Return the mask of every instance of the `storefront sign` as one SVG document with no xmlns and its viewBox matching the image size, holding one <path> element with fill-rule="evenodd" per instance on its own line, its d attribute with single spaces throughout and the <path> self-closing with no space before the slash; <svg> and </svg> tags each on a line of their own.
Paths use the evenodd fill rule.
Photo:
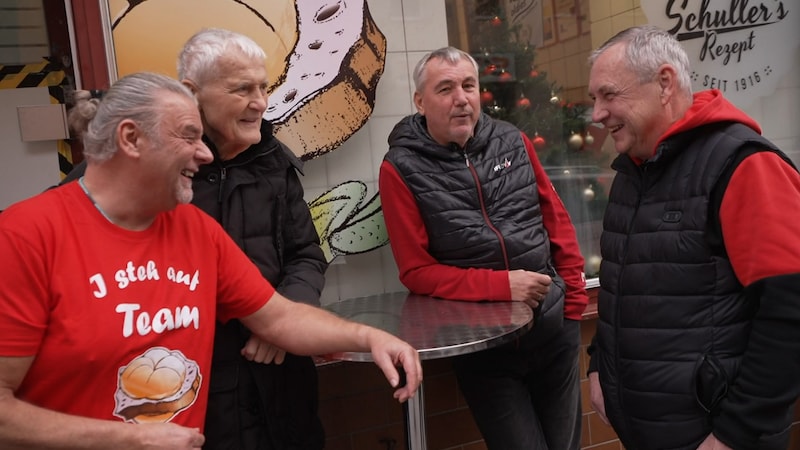
<svg viewBox="0 0 800 450">
<path fill-rule="evenodd" d="M 779 81 L 796 65 L 797 49 L 800 43 L 800 6 L 794 1 L 784 0 L 642 0 L 641 5 L 650 23 L 668 30 L 682 43 L 690 56 L 692 85 L 695 91 L 716 88 L 723 92 L 725 96 L 741 107 L 747 106 L 756 98 L 770 95 L 775 89 Z"/>
<path fill-rule="evenodd" d="M 543 43 L 543 33 L 541 5 L 541 0 L 505 0 L 506 14 L 509 21 L 510 28 L 516 30 L 518 42 L 526 43 L 533 46 L 541 46 Z"/>
</svg>

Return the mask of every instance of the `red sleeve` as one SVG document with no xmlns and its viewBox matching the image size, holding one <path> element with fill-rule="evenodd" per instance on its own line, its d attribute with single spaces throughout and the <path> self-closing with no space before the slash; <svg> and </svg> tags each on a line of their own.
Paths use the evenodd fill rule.
<svg viewBox="0 0 800 450">
<path fill-rule="evenodd" d="M 391 246 L 399 271 L 399 279 L 411 292 L 443 298 L 471 301 L 490 300 L 511 300 L 511 294 L 507 271 L 498 271 L 489 269 L 461 268 L 438 263 L 428 252 L 428 236 L 416 202 L 408 188 L 392 165 L 385 161 L 380 166 L 379 190 L 384 218 Z"/>
<path fill-rule="evenodd" d="M 536 177 L 544 226 L 549 235 L 552 258 L 557 272 L 566 282 L 565 318 L 579 320 L 588 303 L 588 298 L 585 288 L 584 259 L 580 251 L 575 229 L 567 211 L 539 160 L 532 143 L 526 135 L 522 135 Z"/>
<path fill-rule="evenodd" d="M 767 277 L 796 273 L 800 273 L 800 241 L 797 237 L 797 230 L 800 223 L 800 174 L 773 152 L 764 151 L 754 154 L 743 160 L 731 177 L 720 207 L 720 220 L 725 246 L 733 268 L 741 283 L 746 286 Z"/>
</svg>

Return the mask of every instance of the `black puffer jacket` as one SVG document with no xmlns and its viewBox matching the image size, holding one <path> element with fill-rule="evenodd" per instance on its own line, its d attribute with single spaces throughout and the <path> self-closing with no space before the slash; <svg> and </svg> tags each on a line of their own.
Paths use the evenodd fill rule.
<svg viewBox="0 0 800 450">
<path fill-rule="evenodd" d="M 598 298 L 597 351 L 591 364 L 600 371 L 607 415 L 626 448 L 645 450 L 694 449 L 712 430 L 712 415 L 736 376 L 757 307 L 757 299 L 747 296 L 732 268 L 715 230 L 716 216 L 719 206 L 718 181 L 731 172 L 738 152 L 753 148 L 777 150 L 771 144 L 743 125 L 722 123 L 704 126 L 670 137 L 659 146 L 656 157 L 640 166 L 623 154 L 611 165 L 617 171 L 605 216 L 601 247 L 603 255 L 600 276 L 602 286 Z"/>
<path fill-rule="evenodd" d="M 389 137 L 390 149 L 385 158 L 403 179 L 414 196 L 427 231 L 430 254 L 440 263 L 458 267 L 474 267 L 501 270 L 523 269 L 547 274 L 553 277 L 553 287 L 537 311 L 535 334 L 543 336 L 561 328 L 564 315 L 565 284 L 553 267 L 548 234 L 543 224 L 536 179 L 519 130 L 510 124 L 482 114 L 476 126 L 474 135 L 462 149 L 458 145 L 444 146 L 437 143 L 429 136 L 424 116 L 415 113 L 398 123 Z"/>
<path fill-rule="evenodd" d="M 265 120 L 262 124 L 262 141 L 227 161 L 220 161 L 213 143 L 206 139 L 206 143 L 215 155 L 215 160 L 210 164 L 202 166 L 194 178 L 194 203 L 217 220 L 281 294 L 293 300 L 318 305 L 327 267 L 297 173 L 302 167 L 302 162 L 285 146 L 272 136 L 272 127 Z M 317 377 L 312 358 L 289 355 L 282 365 L 251 363 L 241 357 L 240 352 L 250 333 L 236 320 L 224 325 L 217 325 L 212 365 L 205 449 L 249 449 L 302 450 L 321 449 L 324 444 L 324 434 L 317 413 Z"/>
</svg>

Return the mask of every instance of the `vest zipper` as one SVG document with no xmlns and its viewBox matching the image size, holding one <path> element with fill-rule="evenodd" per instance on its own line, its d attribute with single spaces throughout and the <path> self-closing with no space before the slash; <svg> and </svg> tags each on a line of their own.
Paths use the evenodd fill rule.
<svg viewBox="0 0 800 450">
<path fill-rule="evenodd" d="M 227 169 L 224 167 L 222 167 L 220 173 L 220 180 L 218 194 L 218 203 L 222 203 L 223 195 L 223 191 L 224 183 L 227 177 Z"/>
</svg>

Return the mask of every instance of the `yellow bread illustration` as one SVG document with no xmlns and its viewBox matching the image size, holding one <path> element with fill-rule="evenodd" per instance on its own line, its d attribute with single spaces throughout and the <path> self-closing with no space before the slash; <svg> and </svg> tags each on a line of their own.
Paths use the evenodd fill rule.
<svg viewBox="0 0 800 450">
<path fill-rule="evenodd" d="M 256 41 L 267 53 L 267 70 L 269 80 L 277 80 L 286 70 L 286 61 L 295 44 L 297 37 L 297 20 L 294 0 L 254 0 L 246 1 L 224 0 L 109 0 L 110 20 L 112 24 L 117 70 L 119 76 L 145 70 L 161 73 L 176 77 L 177 57 L 183 45 L 193 34 L 206 27 L 224 28 L 242 33 Z"/>
<path fill-rule="evenodd" d="M 120 369 L 118 388 L 115 394 L 115 415 L 134 422 L 160 422 L 167 421 L 175 414 L 193 403 L 200 385 L 201 378 L 198 365 L 193 361 L 189 360 L 180 352 L 157 347 L 149 350 L 133 360 L 126 366 Z"/>
</svg>

